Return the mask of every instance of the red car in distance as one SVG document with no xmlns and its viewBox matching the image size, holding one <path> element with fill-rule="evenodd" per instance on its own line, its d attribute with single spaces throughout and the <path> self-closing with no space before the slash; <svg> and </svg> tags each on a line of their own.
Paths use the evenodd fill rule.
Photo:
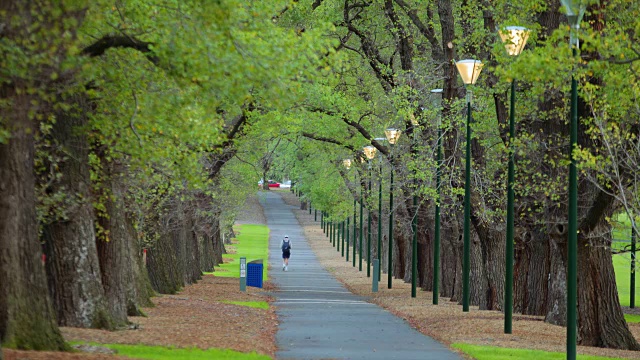
<svg viewBox="0 0 640 360">
<path fill-rule="evenodd" d="M 272 180 L 268 180 L 268 187 L 271 188 L 277 188 L 281 187 L 281 184 L 277 182 Z M 263 180 L 260 180 L 258 183 L 259 188 L 262 188 L 263 186 Z"/>
</svg>

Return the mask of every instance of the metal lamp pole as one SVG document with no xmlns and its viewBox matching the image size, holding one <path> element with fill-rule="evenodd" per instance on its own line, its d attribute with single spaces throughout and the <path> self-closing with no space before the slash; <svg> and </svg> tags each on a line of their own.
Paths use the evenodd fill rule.
<svg viewBox="0 0 640 360">
<path fill-rule="evenodd" d="M 472 95 L 471 91 L 467 90 L 467 112 L 466 135 L 466 153 L 465 176 L 464 216 L 463 258 L 463 311 L 468 313 L 469 309 L 470 283 L 469 285 L 470 275 L 470 220 L 471 204 L 470 200 L 471 192 L 470 186 L 471 180 L 471 118 L 471 107 Z M 456 62 L 456 66 L 462 78 L 465 85 L 470 85 L 475 84 L 483 65 L 480 61 L 476 60 L 467 59 Z"/>
<path fill-rule="evenodd" d="M 371 264 L 370 265 L 371 259 L 371 221 L 372 223 L 371 214 L 371 209 L 368 209 L 368 218 L 367 245 L 367 277 L 371 276 L 370 272 Z M 370 194 L 372 182 L 371 181 L 371 168 L 370 159 L 369 162 L 369 177 L 368 190 L 369 194 Z"/>
<path fill-rule="evenodd" d="M 568 251 L 567 282 L 567 359 L 571 360 L 575 360 L 577 356 L 577 245 L 577 233 L 577 174 L 576 159 L 573 154 L 574 151 L 577 147 L 578 127 L 577 110 L 577 79 L 572 74 L 571 92 L 570 135 L 570 144 L 569 153 L 570 157 L 569 180 L 569 202 L 568 225 Z M 583 1 L 579 0 L 561 0 L 561 2 L 567 12 L 567 16 L 571 26 L 571 32 L 570 41 L 572 48 L 572 54 L 575 58 L 579 47 L 578 34 L 579 25 L 584 14 L 586 7 Z"/>
<path fill-rule="evenodd" d="M 381 262 L 382 258 L 382 157 L 379 157 L 379 161 L 378 188 L 378 211 L 379 215 L 378 220 L 378 229 L 377 250 L 378 268 L 378 272 L 377 276 L 378 282 L 381 281 L 381 270 L 382 266 Z M 375 138 L 376 141 L 381 142 L 387 141 L 386 137 Z"/>
<path fill-rule="evenodd" d="M 359 271 L 362 271 L 362 266 L 363 258 L 362 254 L 363 250 L 363 207 L 364 209 L 363 202 L 364 202 L 362 190 L 361 188 L 360 208 L 359 221 L 359 246 L 358 250 L 359 254 Z"/>
<path fill-rule="evenodd" d="M 417 296 L 417 232 L 418 204 L 418 199 L 417 195 L 414 195 L 413 200 L 413 206 L 415 210 L 414 217 L 412 223 L 413 238 L 412 241 L 412 274 L 411 293 L 411 297 L 414 298 Z"/>
<path fill-rule="evenodd" d="M 394 162 L 390 161 L 391 166 L 390 173 L 390 179 L 389 222 L 389 229 L 388 252 L 388 289 L 392 289 L 392 282 L 393 270 L 392 266 L 393 256 L 393 211 L 393 195 L 394 185 L 393 187 L 394 175 L 393 163 Z M 385 130 L 385 135 L 390 145 L 390 149 L 392 149 L 394 144 L 397 142 L 401 134 L 400 130 L 393 128 L 389 128 Z"/>
<path fill-rule="evenodd" d="M 414 183 L 416 186 L 415 192 L 413 197 L 413 201 L 414 215 L 412 221 L 412 231 L 413 235 L 412 240 L 412 249 L 411 272 L 411 297 L 414 298 L 417 296 L 417 273 L 418 275 L 417 266 L 417 236 L 418 216 L 418 212 L 417 179 L 414 179 Z M 417 143 L 417 132 L 419 123 L 413 116 L 411 120 L 413 127 L 412 131 L 413 133 L 413 139 L 414 147 Z M 417 154 L 414 151 L 414 162 Z"/>
<path fill-rule="evenodd" d="M 341 238 L 342 236 L 343 238 L 342 231 L 342 222 L 338 222 L 337 225 L 337 231 L 336 248 L 337 252 L 340 252 Z"/>
<path fill-rule="evenodd" d="M 438 305 L 439 295 L 440 259 L 440 222 L 441 218 L 440 213 L 440 181 L 442 160 L 441 147 L 442 129 L 440 119 L 440 114 L 437 114 L 438 120 L 437 124 L 438 128 L 437 132 L 436 167 L 436 189 L 438 196 L 436 200 L 435 210 L 433 254 L 433 270 L 432 289 L 433 293 L 432 300 L 433 305 Z M 434 89 L 431 90 L 434 106 L 439 108 L 442 98 L 442 89 Z"/>
<path fill-rule="evenodd" d="M 515 153 L 514 149 L 515 131 L 515 80 L 511 81 L 510 115 L 509 127 L 508 162 L 507 203 L 506 244 L 505 251 L 505 283 L 504 306 L 505 317 L 504 322 L 504 334 L 512 334 L 513 293 L 513 269 L 514 247 L 514 186 L 515 168 L 514 159 Z M 514 56 L 518 56 L 524 48 L 529 35 L 529 30 L 523 27 L 508 26 L 499 33 L 502 40 L 509 55 Z"/>
<path fill-rule="evenodd" d="M 381 278 L 381 270 L 382 266 L 381 265 L 382 243 L 382 158 L 380 158 L 379 187 L 379 199 L 378 206 L 379 210 L 378 231 L 378 241 L 377 245 L 378 251 L 377 250 L 378 265 L 379 263 L 378 270 L 378 282 Z"/>
<path fill-rule="evenodd" d="M 354 197 L 354 205 L 353 210 L 354 208 L 353 217 L 353 234 L 352 257 L 353 267 L 357 266 L 356 265 L 356 242 L 357 244 L 356 235 L 356 227 L 357 217 L 356 204 L 356 200 Z"/>
<path fill-rule="evenodd" d="M 369 173 L 368 192 L 370 196 L 372 183 L 371 180 L 371 161 L 375 156 L 377 149 L 373 146 L 369 145 L 364 147 L 363 151 L 368 161 L 368 169 Z M 368 223 L 367 246 L 367 277 L 371 276 L 370 272 L 371 252 L 371 212 L 368 208 Z"/>
<path fill-rule="evenodd" d="M 636 267 L 636 235 L 635 226 L 632 226 L 631 240 L 631 262 L 630 285 L 630 308 L 635 308 L 635 285 L 636 275 L 635 271 Z M 635 223 L 632 219 L 632 225 Z"/>
<path fill-rule="evenodd" d="M 346 224 L 346 260 L 348 263 L 349 259 L 349 253 L 350 245 L 349 247 L 350 236 L 349 227 L 350 217 L 347 217 Z"/>
</svg>

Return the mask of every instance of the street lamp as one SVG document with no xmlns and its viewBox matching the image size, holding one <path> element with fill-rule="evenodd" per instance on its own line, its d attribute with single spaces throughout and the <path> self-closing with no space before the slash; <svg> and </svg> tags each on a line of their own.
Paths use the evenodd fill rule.
<svg viewBox="0 0 640 360">
<path fill-rule="evenodd" d="M 418 197 L 417 192 L 418 190 L 417 173 L 414 179 L 415 188 L 413 198 L 413 203 L 414 215 L 412 221 L 412 241 L 411 264 L 411 297 L 414 298 L 417 296 L 417 238 L 418 218 Z M 412 112 L 410 115 L 410 121 L 412 125 L 413 141 L 412 146 L 416 147 L 417 143 L 418 127 L 419 123 Z M 417 161 L 417 151 L 414 151 L 413 157 L 414 161 Z"/>
<path fill-rule="evenodd" d="M 382 266 L 381 264 L 382 242 L 382 157 L 379 157 L 379 184 L 378 191 L 379 189 L 378 206 L 379 213 L 378 222 L 378 235 L 377 248 L 378 270 L 378 281 L 381 281 L 381 270 Z M 373 139 L 379 142 L 387 141 L 386 137 L 380 137 Z"/>
<path fill-rule="evenodd" d="M 367 244 L 367 277 L 370 277 L 370 272 L 371 250 L 371 221 L 372 223 L 370 208 L 368 211 L 368 221 Z M 364 153 L 368 160 L 369 179 L 368 188 L 369 194 L 371 191 L 371 160 L 375 157 L 377 149 L 373 146 L 370 145 L 363 148 Z"/>
<path fill-rule="evenodd" d="M 391 168 L 390 173 L 390 187 L 389 228 L 388 251 L 388 289 L 392 289 L 392 277 L 393 269 L 392 271 L 393 239 L 393 191 L 394 189 L 393 184 L 394 178 L 393 163 L 390 157 Z M 390 145 L 391 150 L 398 140 L 402 132 L 398 129 L 393 128 L 389 128 L 385 130 L 385 135 Z"/>
<path fill-rule="evenodd" d="M 514 223 L 514 163 L 515 117 L 515 78 L 511 83 L 510 115 L 509 128 L 508 159 L 507 208 L 506 243 L 505 254 L 505 283 L 504 306 L 505 317 L 504 324 L 504 334 L 512 334 L 513 293 L 513 291 Z M 501 39 L 504 44 L 508 54 L 511 56 L 518 56 L 523 49 L 529 36 L 530 31 L 524 27 L 508 26 L 499 32 Z"/>
<path fill-rule="evenodd" d="M 568 226 L 568 240 L 567 293 L 567 359 L 576 360 L 577 332 L 577 176 L 576 159 L 573 154 L 574 151 L 577 147 L 578 125 L 577 112 L 577 79 L 572 74 L 571 93 L 570 140 L 569 154 L 570 158 L 569 181 L 569 203 Z M 570 44 L 572 48 L 572 55 L 576 57 L 579 46 L 578 33 L 579 26 L 586 8 L 585 0 L 561 0 L 571 27 Z"/>
<path fill-rule="evenodd" d="M 375 157 L 377 149 L 373 146 L 370 145 L 363 148 L 364 153 L 368 160 L 369 180 L 368 186 L 369 196 L 371 191 L 371 160 Z M 367 277 L 370 277 L 370 273 L 371 249 L 371 212 L 368 208 L 368 219 L 367 250 Z"/>
<path fill-rule="evenodd" d="M 349 216 L 347 216 L 347 263 L 349 260 Z M 347 170 L 351 169 L 351 159 L 345 159 L 343 160 L 342 161 L 342 166 L 344 166 Z M 354 198 L 353 205 L 355 211 L 355 200 Z M 342 250 L 344 253 L 344 247 L 343 245 Z"/>
<path fill-rule="evenodd" d="M 439 295 L 439 284 L 440 262 L 440 200 L 440 189 L 441 185 L 440 183 L 442 159 L 441 148 L 442 128 L 439 114 L 437 114 L 438 120 L 437 124 L 438 128 L 437 132 L 436 167 L 436 189 L 438 196 L 436 200 L 435 213 L 435 224 L 433 250 L 434 257 L 433 264 L 433 268 L 432 291 L 433 291 L 432 302 L 434 305 L 438 305 Z M 439 107 L 442 100 L 442 95 L 443 89 L 434 89 L 431 90 L 433 102 L 435 107 Z"/>
<path fill-rule="evenodd" d="M 469 289 L 470 267 L 470 212 L 471 208 L 470 197 L 471 193 L 470 189 L 471 157 L 471 107 L 472 95 L 471 91 L 467 90 L 466 98 L 467 102 L 466 146 L 465 192 L 464 201 L 464 229 L 463 252 L 463 312 L 469 312 L 469 297 L 470 293 Z M 474 85 L 482 69 L 483 64 L 478 60 L 467 59 L 456 62 L 456 66 L 461 77 L 465 85 Z"/>
</svg>

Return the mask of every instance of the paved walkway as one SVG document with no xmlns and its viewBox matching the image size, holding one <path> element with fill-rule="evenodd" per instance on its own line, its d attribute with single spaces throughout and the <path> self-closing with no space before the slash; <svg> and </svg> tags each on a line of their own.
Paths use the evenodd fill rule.
<svg viewBox="0 0 640 360">
<path fill-rule="evenodd" d="M 285 204 L 278 193 L 268 191 L 266 197 L 261 200 L 271 233 L 269 247 L 270 278 L 280 289 L 272 294 L 275 298 L 280 324 L 276 339 L 279 350 L 276 355 L 278 359 L 401 359 L 444 360 L 461 358 L 441 344 L 410 327 L 405 321 L 375 305 L 367 303 L 365 298 L 352 294 L 320 265 L 303 235 L 303 231 L 292 212 L 293 207 Z M 288 272 L 282 271 L 280 242 L 286 233 L 292 241 L 292 254 Z"/>
</svg>

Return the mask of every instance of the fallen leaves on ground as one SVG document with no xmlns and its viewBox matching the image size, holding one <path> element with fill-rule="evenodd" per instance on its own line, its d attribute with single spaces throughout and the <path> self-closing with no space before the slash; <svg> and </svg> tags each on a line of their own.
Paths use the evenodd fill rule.
<svg viewBox="0 0 640 360">
<path fill-rule="evenodd" d="M 261 289 L 247 287 L 247 293 L 240 292 L 238 279 L 217 277 L 213 275 L 205 275 L 197 284 L 189 285 L 176 295 L 163 295 L 152 299 L 156 307 L 143 309 L 148 317 L 129 317 L 130 321 L 138 325 L 138 329 L 114 331 L 74 328 L 60 328 L 66 340 L 101 343 L 140 344 L 155 346 L 167 346 L 229 349 L 242 352 L 255 352 L 272 356 L 276 355 L 275 334 L 277 327 L 277 318 L 273 309 L 264 310 L 245 306 L 224 303 L 220 301 L 270 301 Z M 82 354 L 75 354 L 60 352 L 29 352 L 4 349 L 6 359 L 116 359 L 114 355 Z"/>
</svg>

